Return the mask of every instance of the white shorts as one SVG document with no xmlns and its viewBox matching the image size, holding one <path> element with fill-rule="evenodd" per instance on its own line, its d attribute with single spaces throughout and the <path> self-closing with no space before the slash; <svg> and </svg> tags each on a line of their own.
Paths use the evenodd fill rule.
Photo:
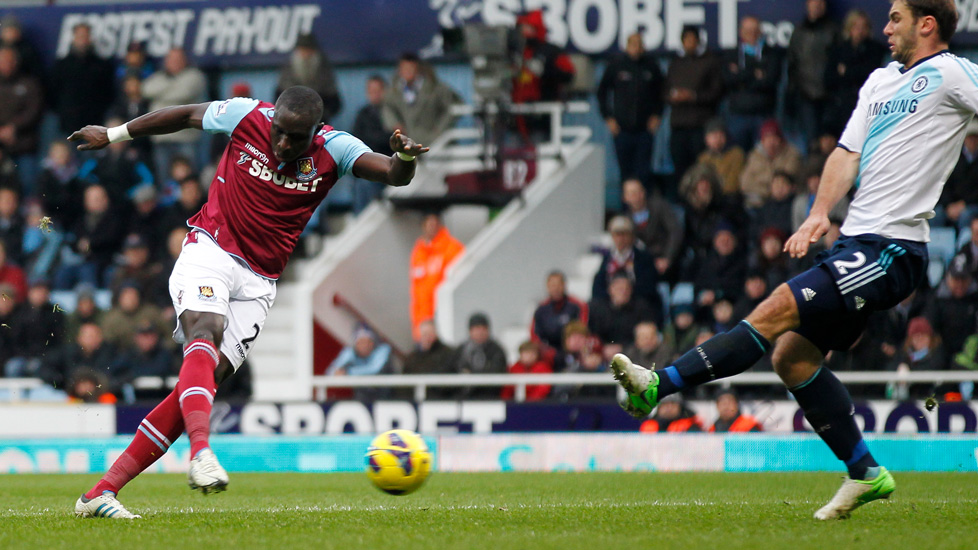
<svg viewBox="0 0 978 550">
<path fill-rule="evenodd" d="M 246 358 L 263 326 L 276 294 L 276 282 L 257 275 L 241 260 L 227 253 L 208 235 L 201 231 L 192 230 L 185 241 L 169 280 L 169 291 L 177 316 L 177 325 L 172 338 L 182 345 L 186 340 L 179 318 L 184 311 L 215 313 L 225 317 L 225 326 L 220 351 L 230 362 L 236 371 Z"/>
</svg>

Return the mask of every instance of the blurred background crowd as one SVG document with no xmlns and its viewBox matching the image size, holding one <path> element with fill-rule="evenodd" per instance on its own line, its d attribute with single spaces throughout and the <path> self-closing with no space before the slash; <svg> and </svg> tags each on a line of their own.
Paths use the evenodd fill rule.
<svg viewBox="0 0 978 550">
<path fill-rule="evenodd" d="M 832 229 L 805 260 L 791 261 L 781 252 L 785 239 L 805 220 L 819 186 L 822 166 L 846 124 L 867 75 L 891 61 L 871 18 L 856 9 L 838 21 L 828 15 L 825 0 L 806 0 L 806 18 L 798 22 L 786 50 L 767 43 L 756 18 L 741 19 L 737 47 L 719 52 L 706 48 L 703 28 L 683 28 L 681 50 L 666 56 L 650 56 L 637 33 L 620 54 L 593 62 L 600 70 L 586 99 L 596 106 L 613 141 L 619 203 L 608 201 L 607 237 L 590 296 L 569 296 L 564 273 L 553 271 L 541 284 L 540 302 L 517 357 L 508 357 L 494 338 L 487 315 L 473 313 L 466 342 L 441 342 L 432 321 L 435 291 L 447 265 L 464 250 L 434 214 L 425 218 L 410 264 L 415 351 L 397 358 L 371 327 L 361 327 L 326 372 L 333 375 L 532 372 L 602 372 L 613 353 L 625 351 L 639 363 L 665 365 L 683 351 L 732 326 L 782 282 L 811 265 L 811 255 L 832 245 L 847 210 L 847 199 L 834 210 Z M 245 79 L 226 92 L 214 88 L 214 76 L 191 65 L 183 49 L 173 48 L 161 60 L 148 57 L 144 43 L 132 42 L 121 61 L 98 56 L 87 24 L 75 25 L 68 54 L 46 67 L 18 21 L 9 15 L 0 22 L 0 362 L 4 377 L 38 377 L 77 400 L 137 400 L 136 377 L 176 375 L 181 356 L 170 336 L 175 321 L 166 282 L 187 230 L 185 221 L 201 207 L 227 140 L 191 131 L 115 144 L 95 153 L 80 154 L 63 138 L 87 124 L 116 125 L 165 106 L 255 94 Z M 868 331 L 848 352 L 832 352 L 827 364 L 837 370 L 929 370 L 978 368 L 978 124 L 972 124 L 933 221 L 936 262 L 919 291 L 891 311 L 872 314 Z M 389 73 L 370 76 L 360 98 L 341 97 L 334 68 L 316 36 L 303 34 L 279 74 L 278 90 L 297 84 L 309 85 L 324 98 L 326 123 L 349 104 L 360 105 L 350 131 L 376 151 L 388 153 L 387 139 L 395 127 L 427 145 L 454 123 L 448 109 L 461 95 L 439 79 L 437 67 L 407 52 Z M 524 44 L 512 89 L 513 103 L 569 99 L 567 85 L 580 70 L 559 47 L 547 43 L 542 17 L 536 11 L 517 20 Z M 970 399 L 970 388 L 895 385 L 856 388 L 868 397 L 909 398 L 941 393 Z M 527 389 L 527 400 L 613 396 L 611 388 L 534 386 Z M 349 208 L 354 215 L 381 195 L 381 187 L 357 181 Z M 512 398 L 513 388 L 445 390 L 445 398 Z M 784 397 L 783 388 L 745 388 L 756 397 Z M 324 216 L 315 216 L 307 232 L 328 232 Z M 225 391 L 248 396 L 246 368 L 236 387 Z M 56 120 L 57 133 L 42 135 L 43 119 Z M 389 396 L 382 391 L 363 391 L 363 399 Z M 765 359 L 754 370 L 772 370 Z"/>
</svg>

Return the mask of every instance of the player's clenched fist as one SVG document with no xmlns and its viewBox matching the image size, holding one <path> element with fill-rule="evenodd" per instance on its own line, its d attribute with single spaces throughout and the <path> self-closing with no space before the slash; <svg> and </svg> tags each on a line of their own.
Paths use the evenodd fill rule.
<svg viewBox="0 0 978 550">
<path fill-rule="evenodd" d="M 68 138 L 69 141 L 83 141 L 76 148 L 81 151 L 102 149 L 110 143 L 108 136 L 106 127 L 93 125 L 89 125 L 71 134 Z"/>
</svg>

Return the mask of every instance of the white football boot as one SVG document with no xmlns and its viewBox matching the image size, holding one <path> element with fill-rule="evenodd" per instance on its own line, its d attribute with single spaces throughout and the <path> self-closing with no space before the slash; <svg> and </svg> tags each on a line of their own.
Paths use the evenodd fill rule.
<svg viewBox="0 0 978 550">
<path fill-rule="evenodd" d="M 109 491 L 104 491 L 102 494 L 91 499 L 85 499 L 84 493 L 77 501 L 75 507 L 75 514 L 79 517 L 101 517 L 113 519 L 136 519 L 142 517 L 128 511 L 116 498 L 115 494 Z"/>
<path fill-rule="evenodd" d="M 847 519 L 853 510 L 869 502 L 879 499 L 888 499 L 895 489 L 895 481 L 892 475 L 884 468 L 880 466 L 880 473 L 872 480 L 854 480 L 847 477 L 831 501 L 814 513 L 814 517 L 820 520 Z"/>
<path fill-rule="evenodd" d="M 208 447 L 199 452 L 190 462 L 188 477 L 188 483 L 191 489 L 199 489 L 205 494 L 220 492 L 226 490 L 229 480 L 228 474 L 218 461 L 215 455 Z"/>
</svg>

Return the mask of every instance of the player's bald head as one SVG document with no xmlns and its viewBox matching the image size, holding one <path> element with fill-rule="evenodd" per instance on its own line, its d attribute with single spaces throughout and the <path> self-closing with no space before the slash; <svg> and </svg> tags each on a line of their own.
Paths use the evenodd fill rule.
<svg viewBox="0 0 978 550">
<path fill-rule="evenodd" d="M 305 86 L 294 86 L 288 88 L 281 93 L 276 103 L 275 107 L 277 112 L 287 111 L 295 115 L 304 122 L 311 124 L 316 124 L 322 119 L 324 108 L 323 101 L 317 92 L 310 88 Z"/>
</svg>

